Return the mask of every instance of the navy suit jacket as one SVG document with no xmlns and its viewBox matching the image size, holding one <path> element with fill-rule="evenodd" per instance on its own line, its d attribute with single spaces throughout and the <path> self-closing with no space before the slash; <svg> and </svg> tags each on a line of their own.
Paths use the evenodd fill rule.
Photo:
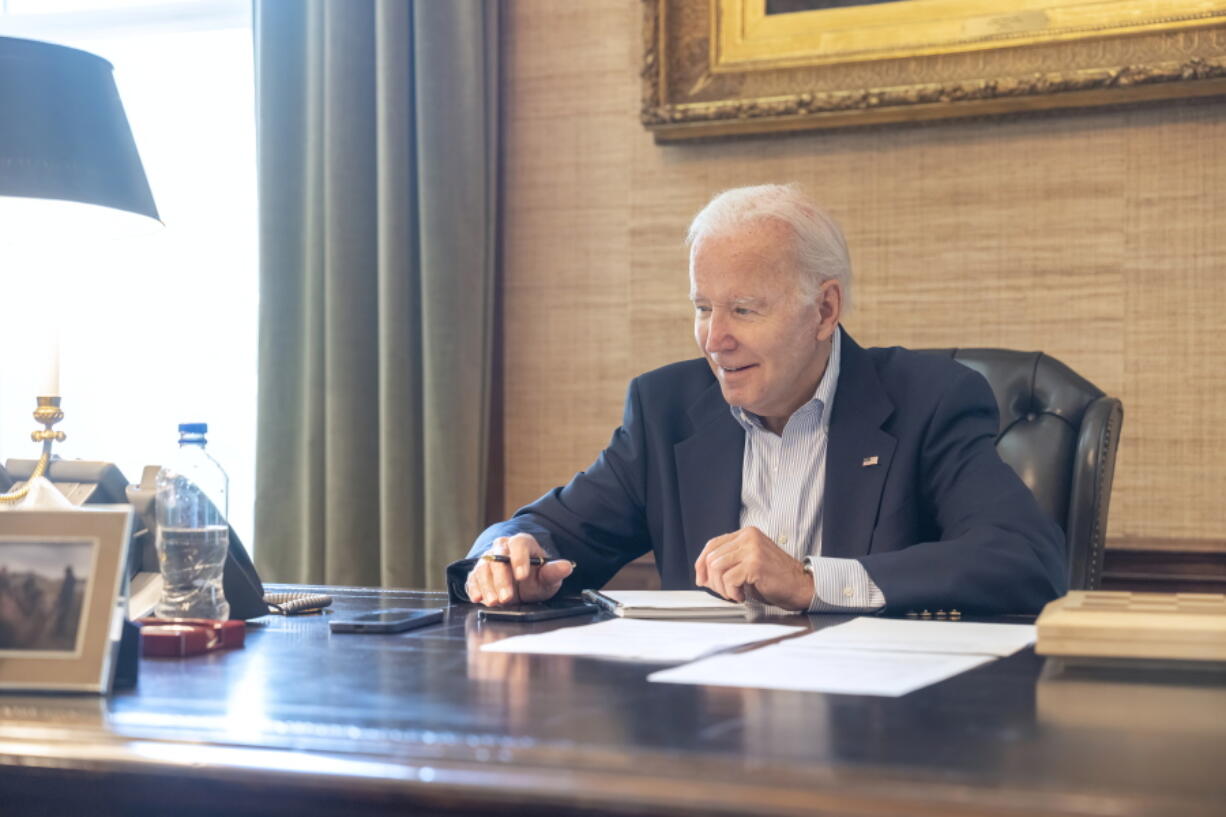
<svg viewBox="0 0 1226 817">
<path fill-rule="evenodd" d="M 977 614 L 1034 612 L 1067 590 L 1063 533 L 1042 511 L 1027 487 L 995 451 L 998 411 L 987 382 L 979 374 L 949 358 L 897 348 L 862 349 L 844 331 L 839 381 L 830 419 L 821 556 L 858 558 L 885 596 L 888 611 L 954 609 Z M 499 536 L 530 532 L 549 553 L 578 563 L 561 592 L 601 587 L 627 562 L 653 549 L 664 589 L 695 589 L 694 562 L 709 539 L 739 528 L 744 431 L 733 418 L 705 359 L 672 364 L 635 378 L 628 389 L 622 425 L 591 467 L 481 534 L 467 558 L 448 567 L 449 589 L 462 600 L 464 579 L 475 558 Z"/>
</svg>

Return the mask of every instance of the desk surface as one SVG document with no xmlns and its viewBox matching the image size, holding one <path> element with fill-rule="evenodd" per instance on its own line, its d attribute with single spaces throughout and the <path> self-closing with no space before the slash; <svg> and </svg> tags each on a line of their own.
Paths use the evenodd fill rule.
<svg viewBox="0 0 1226 817">
<path fill-rule="evenodd" d="M 474 608 L 458 607 L 441 626 L 394 635 L 330 635 L 326 616 L 270 617 L 250 625 L 246 649 L 185 659 L 142 660 L 139 688 L 103 699 L 0 695 L 0 814 L 279 814 L 472 813 L 631 814 L 1221 815 L 1226 809 L 1226 680 L 1220 675 L 1079 676 L 1052 673 L 1030 649 L 898 699 L 656 684 L 644 680 L 658 666 L 581 658 L 481 653 L 478 646 L 514 634 L 586 623 L 587 617 L 526 624 L 477 622 Z M 390 606 L 438 606 L 441 594 L 330 588 L 336 614 Z M 844 619 L 791 617 L 786 622 L 824 626 Z"/>
</svg>

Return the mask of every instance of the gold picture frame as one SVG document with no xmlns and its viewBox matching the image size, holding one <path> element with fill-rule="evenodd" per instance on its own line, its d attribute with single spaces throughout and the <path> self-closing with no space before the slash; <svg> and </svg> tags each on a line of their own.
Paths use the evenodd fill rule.
<svg viewBox="0 0 1226 817">
<path fill-rule="evenodd" d="M 643 123 L 661 141 L 778 131 L 793 131 L 995 114 L 1053 108 L 1070 108 L 1226 94 L 1226 0 L 992 0 L 899 0 L 825 9 L 768 13 L 767 0 L 644 0 Z"/>
<path fill-rule="evenodd" d="M 109 693 L 114 675 L 123 620 L 126 616 L 125 577 L 132 513 L 130 506 L 94 506 L 75 510 L 7 510 L 0 513 L 0 691 L 15 690 Z"/>
</svg>

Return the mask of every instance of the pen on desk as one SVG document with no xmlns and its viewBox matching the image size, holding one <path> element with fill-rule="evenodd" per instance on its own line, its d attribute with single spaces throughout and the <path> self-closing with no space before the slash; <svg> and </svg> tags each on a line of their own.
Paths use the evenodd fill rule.
<svg viewBox="0 0 1226 817">
<path fill-rule="evenodd" d="M 581 596 L 584 601 L 594 604 L 602 609 L 615 615 L 623 615 L 619 610 L 619 603 L 600 592 L 589 589 L 586 589 L 581 592 Z"/>
<path fill-rule="evenodd" d="M 504 554 L 483 554 L 480 558 L 485 561 L 495 562 L 508 564 L 512 561 L 509 556 Z M 531 556 L 528 563 L 532 566 L 541 566 L 546 564 L 551 561 L 567 561 L 560 559 L 550 559 L 545 557 Z M 571 567 L 577 567 L 577 563 L 570 561 Z"/>
</svg>

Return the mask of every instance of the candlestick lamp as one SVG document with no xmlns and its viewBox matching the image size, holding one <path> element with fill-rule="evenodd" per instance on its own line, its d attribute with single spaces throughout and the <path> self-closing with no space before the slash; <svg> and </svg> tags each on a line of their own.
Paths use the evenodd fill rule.
<svg viewBox="0 0 1226 817">
<path fill-rule="evenodd" d="M 11 197 L 0 233 L 17 235 L 22 223 L 56 218 L 46 203 L 70 203 L 83 214 L 122 211 L 158 220 L 158 214 L 113 77 L 113 65 L 98 56 L 75 49 L 37 41 L 0 37 L 0 168 L 0 197 Z M 37 395 L 34 419 L 44 427 L 31 433 L 34 441 L 43 444 L 39 462 L 31 478 L 43 475 L 51 458 L 52 442 L 64 440 L 64 433 L 51 428 L 63 418 L 58 385 L 58 347 L 43 390 L 55 393 Z M 0 502 L 15 502 L 28 492 L 28 484 L 0 497 Z M 75 236 L 65 233 L 62 240 L 73 241 Z M 45 342 L 58 346 L 58 338 Z"/>
</svg>

